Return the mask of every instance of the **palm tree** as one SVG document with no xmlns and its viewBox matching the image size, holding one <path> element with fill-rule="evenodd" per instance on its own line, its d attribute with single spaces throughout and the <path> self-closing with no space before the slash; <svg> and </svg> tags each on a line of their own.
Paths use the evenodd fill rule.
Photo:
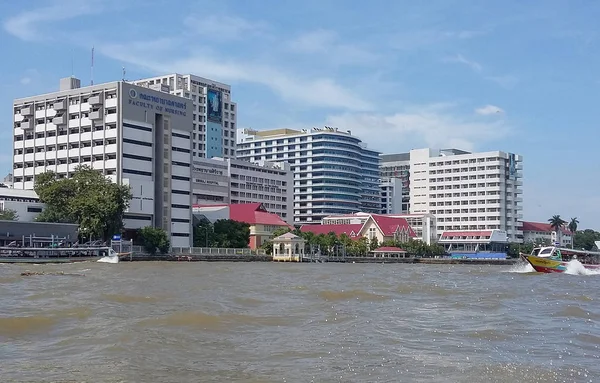
<svg viewBox="0 0 600 383">
<path fill-rule="evenodd" d="M 561 231 L 562 227 L 567 223 L 559 216 L 561 215 L 553 215 L 552 218 L 548 219 L 548 221 L 550 224 L 551 228 L 553 228 L 556 233 L 556 240 L 559 244 L 560 246 L 561 242 L 561 236 L 562 232 Z"/>
<path fill-rule="evenodd" d="M 577 230 L 579 221 L 578 220 L 576 216 L 575 218 L 571 218 L 570 222 L 567 227 L 572 234 L 572 248 L 574 248 L 574 244 L 575 234 Z"/>
</svg>

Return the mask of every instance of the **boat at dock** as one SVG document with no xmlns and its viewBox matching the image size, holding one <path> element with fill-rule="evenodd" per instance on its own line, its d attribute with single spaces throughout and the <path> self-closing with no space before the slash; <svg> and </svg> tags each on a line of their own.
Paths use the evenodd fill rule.
<svg viewBox="0 0 600 383">
<path fill-rule="evenodd" d="M 121 255 L 110 247 L 9 247 L 0 247 L 0 263 L 28 263 L 32 264 L 53 263 L 67 263 L 80 262 L 101 261 L 109 263 L 117 263 Z"/>
<path fill-rule="evenodd" d="M 571 262 L 579 262 L 584 269 L 596 271 L 600 272 L 600 252 L 596 252 L 557 247 L 558 246 L 547 246 L 545 247 L 537 247 L 532 250 L 531 254 L 521 254 L 521 258 L 530 264 L 536 272 L 547 273 L 563 273 L 567 271 L 568 267 Z"/>
</svg>

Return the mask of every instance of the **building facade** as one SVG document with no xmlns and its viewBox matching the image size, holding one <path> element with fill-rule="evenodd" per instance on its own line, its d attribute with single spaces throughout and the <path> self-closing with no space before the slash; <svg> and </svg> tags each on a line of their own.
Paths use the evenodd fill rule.
<svg viewBox="0 0 600 383">
<path fill-rule="evenodd" d="M 367 148 L 360 139 L 347 132 L 329 127 L 298 130 L 284 129 L 257 131 L 247 129 L 238 131 L 238 158 L 249 161 L 284 161 L 290 164 L 294 177 L 294 224 L 317 223 L 330 214 L 346 214 L 361 211 L 379 213 L 381 208 L 381 198 L 379 186 L 379 153 Z"/>
<path fill-rule="evenodd" d="M 385 241 L 392 241 L 407 242 L 412 239 L 418 239 L 416 234 L 406 219 L 399 217 L 393 217 L 375 214 L 369 214 L 361 216 L 349 223 L 338 223 L 330 224 L 325 221 L 322 225 L 309 224 L 301 226 L 300 230 L 303 232 L 311 232 L 317 235 L 323 234 L 326 235 L 331 232 L 335 233 L 338 237 L 342 234 L 346 234 L 350 239 L 357 240 L 361 238 L 366 238 L 370 241 L 377 240 L 380 244 Z"/>
<path fill-rule="evenodd" d="M 371 216 L 384 217 L 392 219 L 397 219 L 406 221 L 415 234 L 415 238 L 422 241 L 427 244 L 431 244 L 437 242 L 436 221 L 434 216 L 430 214 L 395 214 L 377 215 L 359 212 L 354 214 L 344 215 L 334 215 L 326 217 L 322 220 L 322 225 L 359 225 L 363 225 Z"/>
<path fill-rule="evenodd" d="M 262 161 L 253 162 L 231 159 L 213 158 L 211 159 L 198 159 L 193 161 L 192 173 L 193 189 L 193 203 L 200 205 L 260 203 L 270 212 L 279 215 L 284 221 L 293 224 L 293 175 L 287 162 L 278 162 Z"/>
<path fill-rule="evenodd" d="M 14 210 L 18 217 L 17 220 L 24 222 L 33 222 L 37 216 L 42 212 L 44 205 L 39 200 L 39 198 L 34 190 L 22 190 L 11 188 L 0 188 L 0 211 L 9 210 Z"/>
<path fill-rule="evenodd" d="M 410 211 L 410 153 L 400 153 L 398 154 L 382 154 L 380 157 L 380 175 L 382 184 L 382 188 L 389 185 L 394 179 L 394 185 L 397 185 L 395 180 L 398 180 L 401 187 L 401 204 L 398 211 L 397 208 L 389 213 L 400 214 L 408 214 Z"/>
<path fill-rule="evenodd" d="M 566 227 L 562 227 L 559 232 L 548 223 L 522 221 L 523 243 L 532 243 L 538 245 L 553 245 L 557 243 L 559 246 L 570 247 L 573 245 L 573 233 L 569 231 Z"/>
<path fill-rule="evenodd" d="M 185 75 L 177 74 L 171 74 L 134 81 L 137 86 L 148 87 L 192 100 L 189 111 L 192 119 L 192 155 L 193 159 L 218 157 L 227 158 L 236 158 L 237 104 L 231 100 L 231 86 L 222 83 L 190 74 Z"/>
<path fill-rule="evenodd" d="M 509 242 L 521 242 L 523 238 L 520 222 L 522 218 L 522 156 L 498 151 L 478 153 L 472 153 L 454 149 L 446 150 L 419 149 L 410 151 L 410 213 L 421 214 L 429 213 L 436 216 L 438 234 L 450 230 L 506 230 Z"/>
<path fill-rule="evenodd" d="M 403 182 L 401 178 L 389 178 L 385 179 L 381 179 L 379 184 L 381 193 L 381 205 L 380 214 L 402 214 L 403 212 L 404 197 Z"/>
<path fill-rule="evenodd" d="M 173 247 L 191 246 L 191 161 L 192 105 L 188 99 L 119 81 L 80 88 L 80 81 L 74 77 L 61 80 L 61 91 L 42 95 L 14 100 L 14 130 L 13 181 L 15 189 L 33 189 L 36 175 L 48 171 L 54 171 L 59 178 L 71 177 L 78 165 L 87 165 L 100 171 L 114 182 L 131 186 L 133 197 L 124 219 L 125 229 L 133 230 L 152 225 L 168 231 Z"/>
</svg>

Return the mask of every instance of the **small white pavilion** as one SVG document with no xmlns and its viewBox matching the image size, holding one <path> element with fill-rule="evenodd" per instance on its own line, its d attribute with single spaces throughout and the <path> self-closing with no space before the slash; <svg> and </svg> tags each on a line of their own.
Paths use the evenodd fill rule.
<svg viewBox="0 0 600 383">
<path fill-rule="evenodd" d="M 289 232 L 272 239 L 273 247 L 273 261 L 294 262 L 302 262 L 304 255 L 305 243 L 304 239 L 290 232 Z"/>
</svg>

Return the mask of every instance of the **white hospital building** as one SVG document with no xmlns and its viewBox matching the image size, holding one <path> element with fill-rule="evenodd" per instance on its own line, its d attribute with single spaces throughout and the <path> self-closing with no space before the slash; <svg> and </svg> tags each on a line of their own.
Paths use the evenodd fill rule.
<svg viewBox="0 0 600 383">
<path fill-rule="evenodd" d="M 523 235 L 520 222 L 522 218 L 522 156 L 498 151 L 472 153 L 455 149 L 441 150 L 419 149 L 410 151 L 410 214 L 435 214 L 438 235 L 442 235 L 446 231 L 458 231 L 498 230 L 505 231 L 510 242 L 522 242 Z"/>
<path fill-rule="evenodd" d="M 231 100 L 231 86 L 216 81 L 189 74 L 185 75 L 177 74 L 171 74 L 134 81 L 131 83 L 144 87 L 148 87 L 185 98 L 190 100 L 188 111 L 192 120 L 192 159 L 217 157 L 226 158 L 236 158 L 237 104 Z"/>
<path fill-rule="evenodd" d="M 131 186 L 133 198 L 124 220 L 125 230 L 134 230 L 151 225 L 165 229 L 170 235 L 172 247 L 191 247 L 191 176 L 193 119 L 197 108 L 189 99 L 163 92 L 160 84 L 143 87 L 120 81 L 82 87 L 78 79 L 72 77 L 60 80 L 60 91 L 16 100 L 13 105 L 14 125 L 13 183 L 15 189 L 33 189 L 36 175 L 48 171 L 53 171 L 60 177 L 70 177 L 78 165 L 88 165 L 101 171 L 115 182 Z"/>
</svg>

